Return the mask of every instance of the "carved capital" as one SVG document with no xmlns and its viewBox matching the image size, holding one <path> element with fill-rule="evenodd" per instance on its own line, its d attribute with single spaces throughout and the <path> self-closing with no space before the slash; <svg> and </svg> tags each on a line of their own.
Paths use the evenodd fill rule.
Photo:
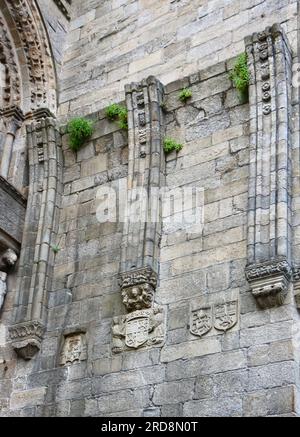
<svg viewBox="0 0 300 437">
<path fill-rule="evenodd" d="M 6 108 L 2 110 L 0 115 L 5 119 L 6 124 L 8 133 L 15 135 L 17 131 L 22 125 L 24 121 L 25 117 L 21 109 L 17 106 L 12 106 Z"/>
<path fill-rule="evenodd" d="M 43 334 L 45 329 L 43 325 L 38 321 L 34 321 L 30 322 L 26 322 L 19 324 L 13 326 L 9 328 L 10 339 L 13 347 L 16 352 L 19 356 L 25 360 L 29 360 L 33 358 L 36 353 L 40 350 Z"/>
<path fill-rule="evenodd" d="M 264 309 L 276 306 L 282 305 L 288 289 L 292 274 L 292 270 L 290 264 L 285 260 L 281 260 L 277 261 L 272 261 L 255 265 L 251 265 L 246 268 L 246 277 L 250 285 L 253 295 L 256 299 L 260 307 Z"/>
<path fill-rule="evenodd" d="M 144 268 L 138 269 L 127 272 L 124 272 L 120 274 L 120 284 L 122 289 L 138 285 L 147 283 L 150 284 L 155 290 L 157 283 L 157 274 L 150 267 L 146 267 Z"/>
</svg>

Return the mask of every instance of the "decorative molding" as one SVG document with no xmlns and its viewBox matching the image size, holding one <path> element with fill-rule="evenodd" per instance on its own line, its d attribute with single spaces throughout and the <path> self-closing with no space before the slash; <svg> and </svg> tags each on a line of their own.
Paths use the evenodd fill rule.
<svg viewBox="0 0 300 437">
<path fill-rule="evenodd" d="M 3 99 L 5 108 L 7 106 L 20 105 L 21 101 L 20 78 L 21 76 L 18 64 L 16 52 L 15 51 L 13 42 L 9 34 L 4 18 L 0 14 L 0 63 L 5 66 L 5 82 L 4 95 Z"/>
<path fill-rule="evenodd" d="M 287 39 L 280 25 L 276 24 L 264 31 L 253 35 L 245 39 L 249 68 L 251 75 L 249 94 L 250 102 L 250 161 L 248 227 L 248 266 L 246 270 L 246 276 L 248 280 L 253 294 L 262 308 L 282 304 L 291 276 L 290 266 L 291 262 L 291 228 L 290 197 L 291 189 L 290 185 L 291 163 L 291 128 L 290 124 L 291 104 L 292 61 L 291 52 Z"/>
<path fill-rule="evenodd" d="M 71 18 L 70 14 L 71 4 L 71 0 L 64 1 L 62 0 L 54 0 L 54 2 L 65 17 L 69 22 Z"/>
<path fill-rule="evenodd" d="M 12 103 L 19 103 L 20 87 L 20 76 L 19 72 L 26 67 L 29 78 L 29 89 L 23 91 L 23 98 L 27 97 L 29 90 L 30 101 L 25 104 L 26 109 L 35 109 L 44 106 L 48 107 L 55 112 L 57 104 L 56 99 L 56 83 L 55 70 L 47 34 L 40 13 L 34 0 L 5 0 L 7 5 L 7 12 L 14 21 L 15 25 L 15 31 L 22 42 L 22 48 L 21 53 L 18 57 L 19 66 L 18 68 L 16 60 L 11 67 L 7 63 L 9 72 L 14 71 L 14 77 L 18 76 L 16 83 L 17 89 L 13 89 L 13 83 L 10 79 L 10 93 L 18 97 L 11 97 Z M 3 19 L 0 27 L 6 28 L 5 22 Z M 6 33 L 8 36 L 8 29 Z"/>
<path fill-rule="evenodd" d="M 19 203 L 23 206 L 26 207 L 27 201 L 27 199 L 12 185 L 4 178 L 0 175 L 0 185 L 2 189 L 3 189 L 12 197 Z"/>
<path fill-rule="evenodd" d="M 41 343 L 43 335 L 45 328 L 43 324 L 39 321 L 31 321 L 29 322 L 21 323 L 10 327 L 9 330 L 10 338 L 13 347 L 17 354 L 22 358 L 26 360 L 32 359 L 35 354 L 39 351 L 41 347 Z"/>
</svg>

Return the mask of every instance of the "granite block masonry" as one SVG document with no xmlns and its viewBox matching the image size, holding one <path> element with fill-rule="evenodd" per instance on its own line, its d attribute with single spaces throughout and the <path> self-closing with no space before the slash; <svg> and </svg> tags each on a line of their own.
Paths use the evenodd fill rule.
<svg viewBox="0 0 300 437">
<path fill-rule="evenodd" d="M 69 417 L 118 417 L 299 416 L 300 203 L 299 90 L 297 84 L 299 20 L 299 1 L 275 1 L 136 1 L 0 0 L 0 416 Z M 241 101 L 229 77 L 238 55 L 246 51 L 250 76 L 249 101 Z M 76 153 L 70 149 L 67 122 L 74 117 L 85 117 L 93 123 L 93 133 Z M 128 110 L 128 130 L 107 118 L 105 108 L 114 102 Z M 164 141 L 167 137 L 183 145 L 181 151 L 164 152 Z M 191 97 L 183 103 L 178 96 L 184 87 L 191 91 Z M 197 227 L 186 218 L 197 217 Z M 127 194 L 121 197 L 120 186 Z"/>
</svg>

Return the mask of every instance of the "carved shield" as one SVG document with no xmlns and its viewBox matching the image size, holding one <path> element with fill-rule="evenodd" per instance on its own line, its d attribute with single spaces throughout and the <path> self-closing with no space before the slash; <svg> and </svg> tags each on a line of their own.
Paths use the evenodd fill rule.
<svg viewBox="0 0 300 437">
<path fill-rule="evenodd" d="M 238 320 L 238 301 L 233 301 L 215 305 L 215 321 L 214 325 L 216 329 L 222 331 L 226 331 L 234 327 Z"/>
<path fill-rule="evenodd" d="M 148 340 L 149 336 L 149 316 L 142 312 L 141 314 L 127 319 L 126 324 L 126 331 L 125 342 L 128 347 L 133 348 L 137 348 L 144 344 Z"/>
<path fill-rule="evenodd" d="M 191 314 L 190 327 L 190 331 L 193 335 L 200 336 L 200 337 L 204 335 L 210 331 L 212 327 L 212 308 L 210 305 L 209 307 L 203 308 L 200 309 L 192 312 Z"/>
</svg>

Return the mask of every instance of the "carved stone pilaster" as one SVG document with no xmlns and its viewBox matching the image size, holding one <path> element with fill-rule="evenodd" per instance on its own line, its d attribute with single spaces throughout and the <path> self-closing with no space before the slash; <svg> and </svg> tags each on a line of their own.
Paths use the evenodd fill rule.
<svg viewBox="0 0 300 437">
<path fill-rule="evenodd" d="M 115 319 L 113 329 L 113 351 L 118 352 L 153 345 L 161 345 L 164 338 L 164 313 L 162 308 L 155 306 L 154 297 L 157 284 L 157 277 L 159 261 L 159 244 L 161 236 L 162 221 L 160 215 L 161 207 L 160 188 L 165 186 L 165 158 L 163 150 L 164 130 L 164 116 L 162 110 L 164 92 L 162 84 L 153 76 L 141 82 L 128 85 L 125 89 L 128 115 L 129 139 L 128 137 L 129 151 L 128 182 L 127 193 L 127 216 L 124 224 L 121 254 L 121 264 L 120 283 L 123 302 L 129 314 Z"/>
<path fill-rule="evenodd" d="M 280 25 L 275 24 L 263 31 L 245 39 L 246 47 L 251 78 L 249 93 L 250 103 L 250 167 L 249 190 L 248 231 L 248 265 L 246 269 L 246 276 L 248 280 L 253 294 L 257 299 L 260 306 L 264 308 L 282 304 L 291 278 L 291 219 L 290 215 L 291 193 L 291 134 L 290 130 L 291 102 L 292 60 L 288 42 Z"/>
<path fill-rule="evenodd" d="M 33 354 L 38 351 L 43 331 L 42 327 L 37 330 L 38 335 L 31 329 L 26 330 L 26 339 L 21 341 L 29 344 L 22 347 L 20 353 L 20 342 L 15 333 L 22 332 L 22 326 L 45 326 L 47 318 L 47 293 L 51 285 L 52 271 L 54 260 L 54 253 L 51 248 L 56 242 L 62 187 L 62 168 L 61 137 L 54 118 L 48 116 L 52 113 L 42 108 L 32 114 L 34 120 L 27 128 L 27 134 L 30 174 L 28 204 L 26 215 L 20 260 L 15 306 L 14 323 L 11 338 L 14 348 L 21 357 L 28 359 L 32 358 Z"/>
<path fill-rule="evenodd" d="M 40 350 L 41 346 L 42 339 L 44 331 L 44 325 L 39 321 L 31 321 L 29 322 L 20 323 L 9 328 L 10 339 L 11 339 L 14 349 L 18 355 L 25 360 L 29 360 L 33 358 L 36 353 Z"/>
</svg>

